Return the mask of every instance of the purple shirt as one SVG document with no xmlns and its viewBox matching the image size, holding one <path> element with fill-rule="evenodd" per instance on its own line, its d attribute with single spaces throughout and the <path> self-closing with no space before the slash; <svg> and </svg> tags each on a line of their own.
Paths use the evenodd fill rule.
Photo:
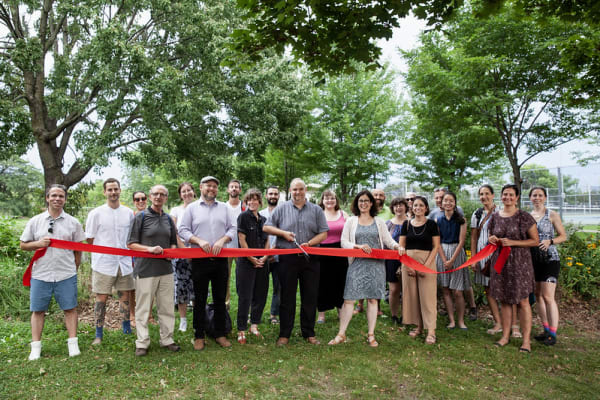
<svg viewBox="0 0 600 400">
<path fill-rule="evenodd" d="M 237 222 L 233 212 L 225 203 L 215 201 L 210 205 L 201 198 L 187 206 L 181 220 L 181 224 L 179 228 L 179 235 L 188 245 L 190 239 L 194 236 L 207 241 L 212 247 L 216 241 L 226 235 L 233 240 L 237 233 Z M 195 242 L 191 247 L 199 247 Z"/>
</svg>

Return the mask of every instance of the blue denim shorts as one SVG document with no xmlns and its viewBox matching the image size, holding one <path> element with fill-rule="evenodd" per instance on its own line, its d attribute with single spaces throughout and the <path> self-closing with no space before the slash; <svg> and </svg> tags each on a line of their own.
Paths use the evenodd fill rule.
<svg viewBox="0 0 600 400">
<path fill-rule="evenodd" d="M 58 282 L 47 282 L 31 278 L 30 301 L 30 311 L 47 311 L 53 294 L 60 308 L 63 310 L 69 310 L 77 307 L 77 274 L 72 277 Z"/>
</svg>

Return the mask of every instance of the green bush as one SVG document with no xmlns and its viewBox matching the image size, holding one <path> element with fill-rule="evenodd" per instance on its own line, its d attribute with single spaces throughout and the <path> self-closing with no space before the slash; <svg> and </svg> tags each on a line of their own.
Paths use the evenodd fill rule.
<svg viewBox="0 0 600 400">
<path fill-rule="evenodd" d="M 561 259 L 561 272 L 559 280 L 562 287 L 565 292 L 570 294 L 577 293 L 587 299 L 599 297 L 600 293 L 600 236 L 597 234 L 592 234 L 581 232 L 576 232 L 579 227 L 568 225 L 566 227 L 569 238 L 566 242 L 558 246 Z"/>
<path fill-rule="evenodd" d="M 20 242 L 19 238 L 21 234 L 17 225 L 17 218 L 13 217 L 0 216 L 0 257 L 7 257 L 12 258 L 17 256 L 22 257 L 25 253 L 21 251 L 19 246 Z"/>
</svg>

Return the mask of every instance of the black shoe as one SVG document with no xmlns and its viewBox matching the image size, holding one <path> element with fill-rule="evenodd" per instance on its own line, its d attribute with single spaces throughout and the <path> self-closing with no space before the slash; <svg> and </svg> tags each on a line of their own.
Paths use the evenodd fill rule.
<svg viewBox="0 0 600 400">
<path fill-rule="evenodd" d="M 391 319 L 392 323 L 397 325 L 398 323 L 399 325 L 399 320 L 397 316 L 392 316 Z"/>
<path fill-rule="evenodd" d="M 548 346 L 552 346 L 556 344 L 557 340 L 555 336 L 548 335 L 545 339 L 544 338 L 543 344 Z"/>
<path fill-rule="evenodd" d="M 534 336 L 534 338 L 536 341 L 543 342 L 547 339 L 546 338 L 550 336 L 548 332 L 544 330 L 543 332 L 538 335 Z"/>
<path fill-rule="evenodd" d="M 469 311 L 469 319 L 472 321 L 476 321 L 478 316 L 477 309 L 476 307 L 471 307 Z"/>
</svg>

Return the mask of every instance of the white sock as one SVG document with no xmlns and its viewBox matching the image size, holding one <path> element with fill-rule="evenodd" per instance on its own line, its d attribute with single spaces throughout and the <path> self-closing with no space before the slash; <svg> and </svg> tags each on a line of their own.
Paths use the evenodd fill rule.
<svg viewBox="0 0 600 400">
<path fill-rule="evenodd" d="M 184 332 L 187 330 L 187 319 L 186 317 L 182 317 L 181 319 L 180 317 L 180 322 L 179 331 Z"/>
<path fill-rule="evenodd" d="M 69 356 L 71 357 L 80 355 L 80 350 L 78 344 L 78 340 L 77 336 L 72 338 L 68 338 L 67 342 L 68 346 Z"/>
<path fill-rule="evenodd" d="M 31 361 L 39 359 L 41 354 L 41 349 L 42 345 L 41 341 L 34 341 L 30 343 L 31 347 L 31 351 L 28 359 Z"/>
</svg>

